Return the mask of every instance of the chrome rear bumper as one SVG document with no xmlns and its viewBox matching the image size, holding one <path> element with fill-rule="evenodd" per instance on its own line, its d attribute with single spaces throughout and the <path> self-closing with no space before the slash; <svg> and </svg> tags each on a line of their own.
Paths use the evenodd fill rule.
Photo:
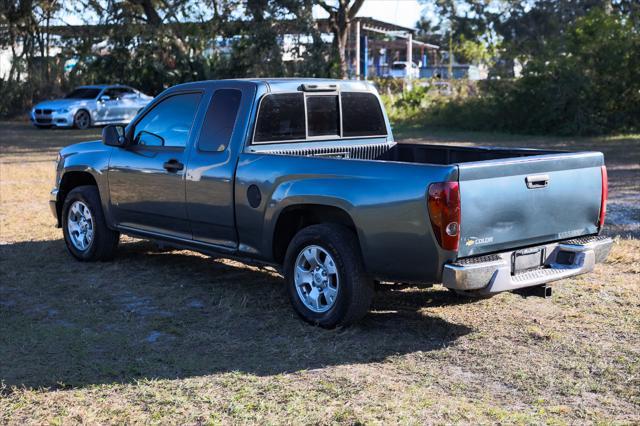
<svg viewBox="0 0 640 426">
<path fill-rule="evenodd" d="M 544 245 L 537 247 L 543 249 L 544 264 L 539 268 L 513 273 L 513 258 L 515 251 L 505 252 L 491 255 L 466 258 L 444 266 L 443 275 L 443 282 L 444 286 L 452 289 L 464 291 L 472 291 L 478 294 L 485 295 L 538 285 L 592 271 L 596 263 L 603 262 L 608 255 L 612 244 L 612 238 L 599 236 L 591 236 Z"/>
</svg>

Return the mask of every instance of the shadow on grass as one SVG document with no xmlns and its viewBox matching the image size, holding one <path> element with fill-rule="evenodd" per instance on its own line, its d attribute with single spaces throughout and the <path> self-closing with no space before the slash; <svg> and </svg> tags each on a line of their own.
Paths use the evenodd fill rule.
<svg viewBox="0 0 640 426">
<path fill-rule="evenodd" d="M 447 291 L 391 288 L 377 294 L 373 310 L 360 324 L 346 329 L 325 330 L 310 326 L 298 319 L 289 305 L 282 279 L 272 272 L 232 262 L 216 260 L 187 251 L 161 251 L 148 242 L 122 243 L 117 259 L 107 263 L 81 263 L 70 258 L 61 240 L 34 242 L 22 242 L 0 246 L 0 377 L 8 393 L 13 386 L 56 388 L 79 387 L 104 383 L 137 381 L 141 379 L 186 377 L 228 372 L 270 375 L 331 366 L 381 361 L 391 356 L 443 348 L 472 329 L 452 323 L 428 313 L 428 308 L 457 302 Z"/>
<path fill-rule="evenodd" d="M 79 142 L 97 140 L 101 138 L 101 133 L 102 129 L 98 127 L 86 130 L 70 129 L 48 128 L 39 129 L 35 127 L 28 122 L 20 121 L 0 121 L 0 129 L 3 135 L 0 139 L 0 152 L 4 155 L 21 155 L 49 153 L 55 157 L 57 151 L 63 147 Z"/>
</svg>

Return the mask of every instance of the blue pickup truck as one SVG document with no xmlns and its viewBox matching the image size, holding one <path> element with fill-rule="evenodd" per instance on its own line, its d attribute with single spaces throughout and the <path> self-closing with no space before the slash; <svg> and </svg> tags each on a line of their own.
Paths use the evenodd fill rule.
<svg viewBox="0 0 640 426">
<path fill-rule="evenodd" d="M 604 225 L 607 194 L 607 176 L 602 153 L 446 146 L 396 143 L 375 87 L 366 82 L 307 79 L 250 79 L 188 83 L 170 88 L 153 100 L 128 126 L 109 125 L 103 129 L 103 140 L 72 145 L 60 150 L 50 204 L 71 255 L 84 262 L 111 259 L 122 233 L 209 254 L 275 265 L 283 274 L 293 307 L 305 321 L 325 327 L 345 326 L 362 318 L 370 308 L 376 281 L 438 283 L 467 296 L 488 296 L 501 292 L 543 285 L 552 281 L 590 271 L 607 256 L 612 240 L 599 235 Z"/>
</svg>

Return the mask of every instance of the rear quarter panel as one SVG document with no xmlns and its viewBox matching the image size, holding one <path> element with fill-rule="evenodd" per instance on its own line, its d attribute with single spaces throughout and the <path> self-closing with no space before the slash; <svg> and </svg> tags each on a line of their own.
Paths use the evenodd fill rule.
<svg viewBox="0 0 640 426">
<path fill-rule="evenodd" d="M 235 193 L 237 226 L 241 252 L 267 260 L 272 260 L 274 230 L 280 213 L 289 206 L 304 204 L 318 204 L 340 208 L 350 216 L 355 224 L 367 272 L 381 279 L 426 282 L 439 280 L 442 262 L 455 257 L 455 253 L 442 251 L 435 242 L 429 221 L 426 200 L 427 188 L 431 182 L 457 179 L 457 168 L 453 166 L 414 165 L 389 162 L 275 155 L 256 153 L 242 153 L 237 168 Z M 262 195 L 262 201 L 256 209 L 248 204 L 247 191 L 250 185 L 257 185 Z"/>
</svg>

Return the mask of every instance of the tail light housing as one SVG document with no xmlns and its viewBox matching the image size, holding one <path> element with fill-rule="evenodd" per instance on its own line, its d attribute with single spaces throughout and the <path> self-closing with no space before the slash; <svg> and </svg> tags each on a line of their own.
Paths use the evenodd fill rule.
<svg viewBox="0 0 640 426">
<path fill-rule="evenodd" d="M 602 182 L 601 189 L 601 200 L 599 217 L 598 226 L 599 229 L 602 229 L 604 225 L 606 214 L 606 207 L 608 196 L 608 178 L 606 166 L 602 165 L 601 168 L 601 178 Z"/>
<path fill-rule="evenodd" d="M 459 246 L 460 232 L 460 218 L 461 216 L 459 182 L 438 182 L 430 185 L 428 189 L 428 210 L 432 228 L 438 243 L 445 250 L 457 251 Z"/>
</svg>

